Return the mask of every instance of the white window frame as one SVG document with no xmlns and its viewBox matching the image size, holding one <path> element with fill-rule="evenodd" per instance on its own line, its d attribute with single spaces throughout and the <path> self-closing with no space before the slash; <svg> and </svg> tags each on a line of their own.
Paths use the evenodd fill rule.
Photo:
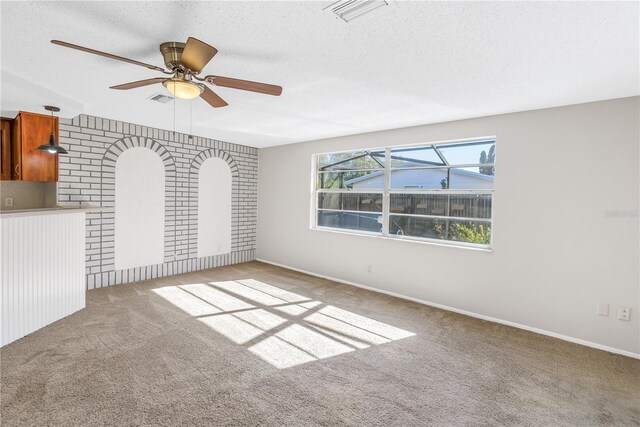
<svg viewBox="0 0 640 427">
<path fill-rule="evenodd" d="M 310 229 L 320 231 L 331 232 L 413 242 L 491 251 L 493 247 L 494 225 L 493 207 L 495 202 L 495 178 L 494 182 L 494 189 L 465 190 L 410 188 L 412 189 L 391 189 L 391 179 L 392 171 L 400 170 L 441 169 L 446 168 L 450 169 L 477 166 L 479 164 L 461 164 L 442 166 L 426 166 L 391 168 L 390 158 L 392 149 L 400 148 L 423 147 L 431 145 L 443 145 L 470 142 L 492 141 L 497 144 L 497 136 L 485 136 L 472 138 L 389 146 L 373 148 L 357 148 L 349 150 L 322 152 L 312 155 L 311 164 L 311 204 Z M 375 169 L 384 173 L 384 187 L 380 189 L 318 189 L 318 157 L 327 154 L 332 154 L 360 151 L 385 151 L 384 169 Z M 390 206 L 391 194 L 439 194 L 444 195 L 467 194 L 478 195 L 491 194 L 491 214 L 489 219 L 458 217 L 439 215 L 390 213 Z M 488 245 L 458 241 L 411 236 L 393 234 L 389 234 L 390 219 L 391 215 L 461 221 L 473 221 L 489 224 L 491 228 L 490 242 Z M 383 203 L 382 212 L 374 212 L 327 209 L 318 209 L 318 195 L 321 193 L 381 194 Z M 380 214 L 382 217 L 381 232 L 322 226 L 317 224 L 318 211 L 328 211 L 351 212 L 361 214 Z M 487 165 L 495 166 L 496 162 Z"/>
</svg>

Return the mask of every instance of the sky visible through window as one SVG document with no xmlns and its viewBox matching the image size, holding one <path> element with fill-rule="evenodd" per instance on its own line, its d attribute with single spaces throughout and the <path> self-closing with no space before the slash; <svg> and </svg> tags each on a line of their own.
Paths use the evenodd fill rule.
<svg viewBox="0 0 640 427">
<path fill-rule="evenodd" d="M 491 147 L 496 145 L 494 140 L 487 141 L 476 141 L 464 143 L 427 145 L 416 147 L 399 147 L 391 149 L 392 167 L 405 167 L 425 165 L 460 165 L 486 163 L 490 154 Z M 345 153 L 333 153 L 318 156 L 320 169 L 327 170 L 374 168 L 383 168 L 385 160 L 385 151 L 380 149 L 367 151 L 363 150 Z M 484 152 L 485 159 L 481 160 Z"/>
</svg>

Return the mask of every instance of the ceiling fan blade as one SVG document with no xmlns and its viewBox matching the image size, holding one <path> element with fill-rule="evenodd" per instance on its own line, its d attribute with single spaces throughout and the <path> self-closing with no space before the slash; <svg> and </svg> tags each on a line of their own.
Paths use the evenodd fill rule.
<svg viewBox="0 0 640 427">
<path fill-rule="evenodd" d="M 229 105 L 225 101 L 209 88 L 203 85 L 204 89 L 200 96 L 202 98 L 212 106 L 215 108 L 223 107 Z"/>
<path fill-rule="evenodd" d="M 232 88 L 277 96 L 281 95 L 282 91 L 282 87 L 275 85 L 268 84 L 244 80 L 210 75 L 204 78 L 209 83 L 219 86 Z"/>
<path fill-rule="evenodd" d="M 78 50 L 97 55 L 121 61 L 140 66 L 156 71 L 165 72 L 164 69 L 153 65 L 130 59 L 116 55 L 77 45 L 57 40 L 51 40 L 51 43 L 61 46 Z"/>
<path fill-rule="evenodd" d="M 153 78 L 127 83 L 110 87 L 111 89 L 124 90 L 132 89 L 149 85 L 161 83 L 167 78 Z"/>
<path fill-rule="evenodd" d="M 217 49 L 195 38 L 189 37 L 187 41 L 181 56 L 181 62 L 183 66 L 196 73 L 199 73 L 213 57 L 217 53 Z"/>
</svg>

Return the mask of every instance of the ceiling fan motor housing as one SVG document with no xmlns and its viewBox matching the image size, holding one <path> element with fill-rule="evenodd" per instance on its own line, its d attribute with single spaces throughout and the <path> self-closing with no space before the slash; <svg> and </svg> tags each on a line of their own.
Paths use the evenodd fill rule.
<svg viewBox="0 0 640 427">
<path fill-rule="evenodd" d="M 177 68 L 182 69 L 181 58 L 185 45 L 185 43 L 177 42 L 165 42 L 160 45 L 160 52 L 162 53 L 165 64 L 168 69 L 173 70 Z"/>
</svg>

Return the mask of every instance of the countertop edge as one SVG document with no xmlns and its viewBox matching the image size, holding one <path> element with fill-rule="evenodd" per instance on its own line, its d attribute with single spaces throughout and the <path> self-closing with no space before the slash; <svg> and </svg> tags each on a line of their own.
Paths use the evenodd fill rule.
<svg viewBox="0 0 640 427">
<path fill-rule="evenodd" d="M 96 213 L 104 211 L 107 208 L 97 207 L 66 207 L 62 208 L 58 207 L 58 208 L 31 209 L 19 210 L 10 210 L 0 211 L 0 218 L 20 217 L 27 216 L 34 216 L 57 215 L 81 213 Z"/>
</svg>

